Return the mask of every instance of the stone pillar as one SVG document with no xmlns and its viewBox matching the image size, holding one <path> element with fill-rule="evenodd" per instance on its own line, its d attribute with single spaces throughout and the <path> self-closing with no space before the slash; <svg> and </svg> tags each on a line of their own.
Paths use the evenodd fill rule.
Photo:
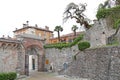
<svg viewBox="0 0 120 80">
<path fill-rule="evenodd" d="M 45 59 L 45 55 L 38 55 L 38 71 L 44 71 L 44 65 L 45 61 L 44 63 Z"/>
<path fill-rule="evenodd" d="M 25 75 L 29 76 L 29 55 L 26 54 L 25 57 Z"/>
</svg>

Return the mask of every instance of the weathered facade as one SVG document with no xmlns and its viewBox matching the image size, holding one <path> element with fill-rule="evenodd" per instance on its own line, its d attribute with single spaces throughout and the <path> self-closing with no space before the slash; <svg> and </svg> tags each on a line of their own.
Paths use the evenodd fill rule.
<svg viewBox="0 0 120 80">
<path fill-rule="evenodd" d="M 43 71 L 44 69 L 44 60 L 45 56 L 43 46 L 44 42 L 43 44 L 43 40 L 42 40 L 38 38 L 39 39 L 32 37 L 21 36 L 17 37 L 18 40 L 9 39 L 1 38 L 0 41 L 0 65 L 1 63 L 0 68 L 0 72 L 19 72 L 17 73 L 22 74 L 29 75 L 30 70 L 31 71 L 29 67 L 31 66 L 35 66 L 31 68 L 33 69 L 31 70 Z M 34 57 L 30 57 L 31 54 Z"/>
<path fill-rule="evenodd" d="M 45 56 L 43 46 L 44 43 L 43 40 L 42 40 L 38 38 L 38 39 L 33 37 L 19 36 L 18 40 L 20 38 L 21 41 L 22 39 L 22 44 L 24 47 L 25 53 L 24 57 L 26 58 L 22 61 L 25 61 L 25 65 L 24 63 L 25 67 L 25 74 L 28 75 L 29 75 L 30 70 L 29 66 L 30 68 L 30 63 L 32 67 L 33 65 L 32 70 L 43 71 L 44 71 L 44 60 Z M 30 58 L 30 54 L 32 57 L 33 58 Z M 32 62 L 29 61 L 32 60 Z"/>
<path fill-rule="evenodd" d="M 61 49 L 63 50 L 53 48 L 51 49 L 47 49 L 45 50 L 45 54 L 46 60 L 44 60 L 50 62 L 46 64 L 45 63 L 45 68 L 47 68 L 47 70 L 50 70 L 51 65 L 52 67 L 52 71 L 56 71 L 54 72 L 60 71 L 64 69 L 64 64 L 66 64 L 67 62 L 67 64 L 72 62 L 73 61 L 73 57 L 76 53 L 77 55 L 78 50 L 77 46 L 73 46 L 72 48 L 67 48 Z"/>
<path fill-rule="evenodd" d="M 67 75 L 71 77 L 78 77 L 87 80 L 120 80 L 120 47 L 107 47 L 91 49 L 88 49 L 82 52 L 78 50 L 77 51 L 77 46 L 73 46 L 75 47 L 60 50 L 56 49 L 49 49 L 45 50 L 46 52 L 46 59 L 49 60 L 49 64 L 46 64 L 46 68 L 49 70 L 52 62 L 53 71 L 59 72 L 58 73 L 63 75 Z M 75 55 L 76 55 L 76 60 L 72 57 Z M 66 65 L 64 64 L 65 62 L 66 64 Z"/>
<path fill-rule="evenodd" d="M 15 36 L 14 38 L 9 38 L 11 37 L 5 38 L 3 35 L 3 38 L 0 38 L 0 65 L 1 63 L 0 68 L 0 72 L 16 72 L 20 74 L 29 75 L 31 71 L 44 71 L 45 55 L 43 46 L 44 44 L 49 42 L 48 40 L 52 35 L 52 31 L 49 30 L 47 26 L 46 29 L 44 29 L 36 27 L 28 26 L 28 25 L 28 24 L 25 24 L 23 27 L 23 28 L 15 30 L 14 32 Z M 46 37 L 48 39 L 45 39 L 45 35 Z M 41 36 L 39 35 L 40 33 L 41 35 Z M 26 25 L 27 25 L 26 27 L 25 25 Z"/>
<path fill-rule="evenodd" d="M 24 73 L 24 64 L 23 66 L 24 62 L 20 61 L 24 59 L 23 55 L 25 54 L 23 48 L 23 46 L 22 46 L 20 41 L 16 40 L 7 39 L 1 38 L 0 41 L 0 65 L 1 63 L 0 68 L 0 72 L 15 72 L 18 67 L 20 67 L 21 71 L 21 73 Z"/>
<path fill-rule="evenodd" d="M 100 19 L 99 21 L 95 20 L 94 19 L 94 24 L 93 25 L 90 29 L 86 31 L 84 39 L 90 42 L 92 48 L 93 47 L 99 47 L 107 44 L 108 42 L 108 37 L 109 37 L 113 34 L 115 33 L 115 29 L 112 29 L 112 27 L 109 27 L 107 24 L 106 20 L 104 19 Z"/>
<path fill-rule="evenodd" d="M 41 39 L 45 39 L 46 41 L 44 42 L 48 44 L 49 43 L 50 43 L 49 39 L 53 37 L 53 31 L 49 30 L 49 27 L 47 26 L 45 26 L 45 28 L 38 27 L 37 25 L 33 26 L 29 26 L 29 24 L 27 23 L 25 24 L 23 24 L 23 28 L 18 29 L 16 28 L 17 29 L 13 31 L 15 36 L 15 37 L 19 35 L 24 35 L 25 36 L 26 34 L 27 38 L 29 36 L 31 37 L 32 35 L 35 39 L 35 37 L 38 38 L 39 37 Z M 29 33 L 30 35 L 28 35 Z"/>
</svg>

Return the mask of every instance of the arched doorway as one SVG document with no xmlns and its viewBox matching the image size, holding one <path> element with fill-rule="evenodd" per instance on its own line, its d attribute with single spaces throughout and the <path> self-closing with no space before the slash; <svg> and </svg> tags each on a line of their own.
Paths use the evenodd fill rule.
<svg viewBox="0 0 120 80">
<path fill-rule="evenodd" d="M 30 46 L 26 49 L 25 60 L 25 74 L 28 75 L 32 72 L 35 71 L 43 71 L 44 69 L 44 57 L 43 50 L 41 49 L 37 46 Z"/>
</svg>

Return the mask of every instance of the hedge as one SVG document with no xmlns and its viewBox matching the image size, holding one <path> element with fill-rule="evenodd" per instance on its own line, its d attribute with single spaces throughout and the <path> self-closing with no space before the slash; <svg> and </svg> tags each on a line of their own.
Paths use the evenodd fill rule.
<svg viewBox="0 0 120 80">
<path fill-rule="evenodd" d="M 88 42 L 79 42 L 78 45 L 78 49 L 82 51 L 83 51 L 88 48 L 90 47 L 90 43 Z"/>
<path fill-rule="evenodd" d="M 45 50 L 47 48 L 55 48 L 60 49 L 74 46 L 75 45 L 80 41 L 83 39 L 83 34 L 81 34 L 76 38 L 75 38 L 73 42 L 69 43 L 66 43 L 62 42 L 64 43 L 60 42 L 62 43 L 49 44 L 44 45 Z"/>
<path fill-rule="evenodd" d="M 0 73 L 0 80 L 15 80 L 17 78 L 17 74 L 14 72 L 10 72 L 8 73 Z"/>
</svg>

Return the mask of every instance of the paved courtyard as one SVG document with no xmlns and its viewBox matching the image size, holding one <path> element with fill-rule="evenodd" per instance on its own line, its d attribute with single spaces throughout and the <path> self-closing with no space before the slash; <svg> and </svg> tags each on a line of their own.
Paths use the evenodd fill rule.
<svg viewBox="0 0 120 80">
<path fill-rule="evenodd" d="M 34 73 L 30 74 L 30 78 L 29 76 L 26 80 L 68 80 L 63 77 L 56 76 L 58 75 L 54 73 L 52 73 L 48 72 L 50 73 L 46 72 L 32 72 Z"/>
<path fill-rule="evenodd" d="M 20 79 L 18 80 L 84 80 L 84 79 L 80 79 L 70 78 L 62 76 L 59 75 L 55 73 L 45 72 L 32 72 L 29 77 Z M 86 80 L 87 79 L 85 79 L 85 80 Z"/>
</svg>

